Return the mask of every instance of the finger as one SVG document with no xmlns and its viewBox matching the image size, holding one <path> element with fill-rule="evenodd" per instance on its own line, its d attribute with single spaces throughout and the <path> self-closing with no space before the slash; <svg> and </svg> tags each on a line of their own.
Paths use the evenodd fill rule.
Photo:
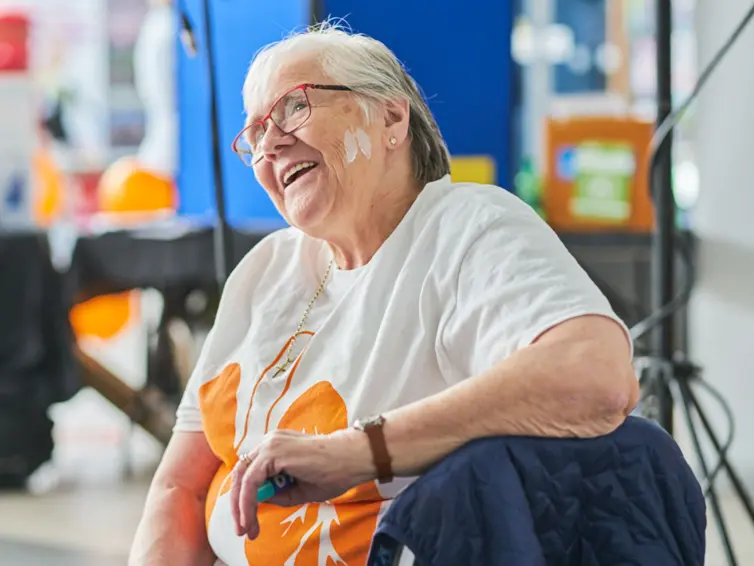
<svg viewBox="0 0 754 566">
<path fill-rule="evenodd" d="M 246 531 L 242 522 L 239 504 L 243 479 L 245 473 L 250 465 L 250 460 L 243 458 L 237 462 L 232 472 L 231 479 L 230 501 L 231 511 L 235 527 L 236 534 L 241 537 Z"/>
<path fill-rule="evenodd" d="M 246 471 L 243 479 L 239 501 L 239 508 L 241 516 L 241 521 L 244 531 L 248 538 L 253 540 L 257 536 L 259 528 L 257 521 L 258 498 L 257 496 L 258 488 L 265 479 L 257 479 L 259 474 L 254 471 L 255 466 L 252 463 Z"/>
<path fill-rule="evenodd" d="M 252 463 L 245 472 L 242 484 L 239 502 L 239 507 L 241 515 L 241 522 L 249 539 L 253 539 L 257 537 L 259 532 L 259 527 L 257 518 L 258 504 L 258 499 L 257 494 L 259 488 L 268 476 L 267 467 L 260 457 Z"/>
</svg>

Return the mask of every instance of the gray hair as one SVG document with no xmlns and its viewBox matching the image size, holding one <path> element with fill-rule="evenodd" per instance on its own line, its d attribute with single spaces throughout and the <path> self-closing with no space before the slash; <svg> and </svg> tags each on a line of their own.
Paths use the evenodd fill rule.
<svg viewBox="0 0 754 566">
<path fill-rule="evenodd" d="M 323 72 L 336 83 L 350 87 L 355 94 L 367 120 L 373 120 L 376 103 L 407 98 L 410 108 L 409 129 L 414 177 L 422 186 L 450 173 L 450 157 L 446 144 L 417 84 L 398 60 L 392 51 L 381 42 L 365 35 L 349 33 L 330 20 L 291 35 L 280 41 L 267 45 L 258 52 L 251 63 L 243 88 L 244 107 L 248 110 L 252 101 L 260 99 L 274 70 L 279 68 L 280 60 L 293 52 L 315 53 L 318 58 Z"/>
</svg>

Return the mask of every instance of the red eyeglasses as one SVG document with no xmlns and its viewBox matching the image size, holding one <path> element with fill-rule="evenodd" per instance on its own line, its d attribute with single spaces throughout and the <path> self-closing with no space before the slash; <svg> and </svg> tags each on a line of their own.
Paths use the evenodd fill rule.
<svg viewBox="0 0 754 566">
<path fill-rule="evenodd" d="M 260 146 L 268 127 L 268 121 L 272 121 L 283 133 L 290 134 L 302 126 L 311 117 L 311 106 L 307 94 L 308 89 L 340 91 L 351 91 L 350 87 L 339 85 L 325 85 L 308 83 L 296 86 L 278 98 L 267 115 L 262 118 L 251 123 L 239 132 L 232 144 L 232 148 L 246 166 L 253 166 L 264 156 Z"/>
</svg>

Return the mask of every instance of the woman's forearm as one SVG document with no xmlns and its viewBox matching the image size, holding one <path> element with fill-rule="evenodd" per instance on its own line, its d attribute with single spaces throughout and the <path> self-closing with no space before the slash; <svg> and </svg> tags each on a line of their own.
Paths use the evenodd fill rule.
<svg viewBox="0 0 754 566">
<path fill-rule="evenodd" d="M 612 432 L 623 421 L 638 400 L 638 384 L 632 369 L 625 333 L 614 322 L 596 317 L 586 317 L 567 322 L 537 343 L 521 350 L 483 374 L 466 380 L 438 394 L 386 414 L 385 436 L 397 475 L 415 475 L 471 440 L 488 436 L 513 435 L 559 437 L 590 437 Z"/>
<path fill-rule="evenodd" d="M 138 527 L 129 558 L 128 566 L 212 566 L 215 562 L 215 557 L 208 543 L 204 515 L 204 499 L 180 487 L 153 485 L 148 497 L 143 517 Z"/>
</svg>

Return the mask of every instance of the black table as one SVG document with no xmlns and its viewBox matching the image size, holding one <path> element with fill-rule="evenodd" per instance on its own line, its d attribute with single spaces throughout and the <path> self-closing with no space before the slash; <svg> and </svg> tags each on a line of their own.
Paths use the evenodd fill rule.
<svg viewBox="0 0 754 566">
<path fill-rule="evenodd" d="M 69 278 L 79 294 L 92 296 L 140 288 L 152 288 L 163 290 L 175 287 L 211 287 L 216 286 L 213 231 L 211 227 L 182 228 L 168 225 L 163 227 L 124 230 L 80 237 L 76 244 L 72 258 Z M 251 248 L 268 233 L 260 231 L 234 230 L 230 233 L 234 267 Z"/>
</svg>

